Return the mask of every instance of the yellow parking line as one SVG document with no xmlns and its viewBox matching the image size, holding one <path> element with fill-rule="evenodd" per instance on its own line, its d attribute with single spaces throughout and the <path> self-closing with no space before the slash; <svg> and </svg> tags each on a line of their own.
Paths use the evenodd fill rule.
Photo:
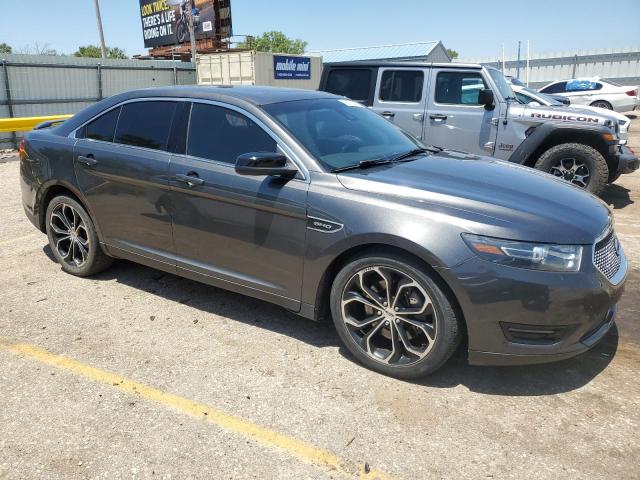
<svg viewBox="0 0 640 480">
<path fill-rule="evenodd" d="M 127 379 L 119 375 L 93 367 L 63 356 L 55 354 L 37 346 L 10 342 L 0 337 L 0 349 L 12 352 L 16 354 L 75 374 L 158 403 L 190 416 L 201 419 L 230 431 L 252 439 L 264 445 L 280 449 L 295 457 L 307 462 L 328 468 L 346 477 L 385 480 L 394 478 L 383 472 L 363 467 L 357 467 L 350 462 L 332 453 L 301 440 L 255 424 L 251 422 L 218 409 L 189 399 L 165 392 L 141 383 Z"/>
<path fill-rule="evenodd" d="M 14 243 L 32 238 L 40 235 L 36 233 L 33 233 L 19 237 L 15 237 L 10 239 L 0 241 L 0 246 L 8 245 Z"/>
</svg>

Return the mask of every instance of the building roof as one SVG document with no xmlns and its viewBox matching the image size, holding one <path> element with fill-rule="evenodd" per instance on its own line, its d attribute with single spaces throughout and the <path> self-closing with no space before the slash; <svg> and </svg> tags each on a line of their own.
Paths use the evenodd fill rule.
<svg viewBox="0 0 640 480">
<path fill-rule="evenodd" d="M 322 55 L 324 63 L 329 63 L 368 60 L 397 59 L 406 59 L 426 57 L 440 42 L 438 41 L 430 41 L 426 42 L 406 43 L 350 48 L 328 50 L 309 52 L 311 54 L 318 55 Z"/>
</svg>

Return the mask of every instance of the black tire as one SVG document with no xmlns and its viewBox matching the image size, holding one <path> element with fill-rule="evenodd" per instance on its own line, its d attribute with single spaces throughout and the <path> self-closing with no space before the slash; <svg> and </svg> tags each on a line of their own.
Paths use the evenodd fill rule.
<svg viewBox="0 0 640 480">
<path fill-rule="evenodd" d="M 460 343 L 463 329 L 450 300 L 437 279 L 415 260 L 393 253 L 371 252 L 355 258 L 342 268 L 333 281 L 330 298 L 331 312 L 336 329 L 343 343 L 359 362 L 371 369 L 389 376 L 404 379 L 413 379 L 426 376 L 440 368 L 452 355 Z M 342 303 L 343 295 L 348 294 L 347 288 L 358 273 L 372 267 L 381 267 L 393 272 L 406 275 L 419 284 L 429 297 L 430 303 L 429 312 L 433 312 L 432 325 L 436 328 L 432 345 L 424 357 L 417 357 L 412 361 L 406 360 L 404 364 L 391 364 L 375 358 L 362 347 L 344 320 Z M 400 332 L 400 328 L 395 325 L 401 322 L 397 319 L 390 321 L 380 320 L 385 326 L 381 325 L 379 331 L 382 338 L 385 332 L 395 334 L 398 341 L 399 350 L 404 348 L 396 332 Z M 419 335 L 407 335 L 407 330 L 404 330 L 407 341 L 419 341 Z M 399 288 L 394 297 L 401 297 L 400 291 L 406 291 Z M 408 352 L 404 350 L 405 355 L 410 356 Z M 371 327 L 370 332 L 378 327 Z M 393 310 L 390 304 L 388 310 Z M 410 324 L 405 326 L 412 328 Z"/>
<path fill-rule="evenodd" d="M 608 102 L 603 100 L 599 100 L 590 104 L 590 106 L 608 109 L 609 110 L 613 110 L 613 109 L 612 105 Z"/>
<path fill-rule="evenodd" d="M 76 200 L 67 196 L 57 196 L 51 200 L 47 208 L 45 225 L 50 246 L 54 256 L 64 271 L 73 275 L 83 277 L 93 275 L 106 269 L 112 264 L 113 259 L 105 254 L 101 248 L 94 224 L 83 206 Z M 65 235 L 64 230 L 69 226 L 70 235 Z M 66 224 L 61 218 L 61 214 L 66 218 Z M 69 254 L 64 256 L 65 250 Z M 68 236 L 68 240 L 64 239 Z"/>
<path fill-rule="evenodd" d="M 565 143 L 553 147 L 544 152 L 540 157 L 535 164 L 536 169 L 552 174 L 584 189 L 596 195 L 601 195 L 607 183 L 609 176 L 609 171 L 608 166 L 602 154 L 592 147 L 583 144 L 575 143 Z M 565 177 L 560 169 L 563 168 L 568 172 L 570 165 L 582 165 L 588 169 L 588 178 L 585 178 L 583 184 L 577 181 L 585 172 L 584 168 L 580 167 L 572 178 L 568 173 Z"/>
</svg>

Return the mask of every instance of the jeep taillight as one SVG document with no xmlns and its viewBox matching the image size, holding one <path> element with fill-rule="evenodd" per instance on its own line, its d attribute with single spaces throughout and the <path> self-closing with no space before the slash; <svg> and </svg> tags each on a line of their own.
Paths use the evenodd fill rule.
<svg viewBox="0 0 640 480">
<path fill-rule="evenodd" d="M 625 93 L 629 96 L 636 97 L 637 95 L 637 90 L 630 90 Z"/>
</svg>

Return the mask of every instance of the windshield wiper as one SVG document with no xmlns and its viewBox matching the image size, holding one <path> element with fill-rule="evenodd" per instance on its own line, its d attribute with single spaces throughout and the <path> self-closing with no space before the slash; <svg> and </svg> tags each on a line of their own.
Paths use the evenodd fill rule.
<svg viewBox="0 0 640 480">
<path fill-rule="evenodd" d="M 383 159 L 379 159 L 363 160 L 358 162 L 358 163 L 336 168 L 331 170 L 332 173 L 340 172 L 355 169 L 359 169 L 366 168 L 379 165 L 383 165 L 387 164 L 392 163 L 391 159 L 385 158 L 381 158 Z"/>
<path fill-rule="evenodd" d="M 428 148 L 417 148 L 407 152 L 390 157 L 390 160 L 394 162 L 404 160 L 410 157 L 416 156 L 422 153 L 436 153 L 442 151 L 442 149 L 438 147 L 432 147 Z"/>
</svg>

